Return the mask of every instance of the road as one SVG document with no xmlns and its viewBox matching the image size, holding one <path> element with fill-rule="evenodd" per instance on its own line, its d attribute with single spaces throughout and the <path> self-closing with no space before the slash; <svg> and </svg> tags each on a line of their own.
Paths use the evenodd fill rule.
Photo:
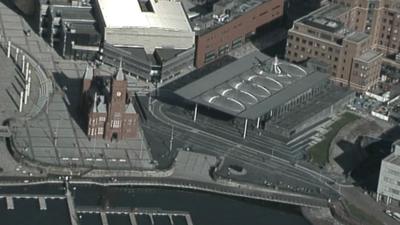
<svg viewBox="0 0 400 225">
<path fill-rule="evenodd" d="M 204 151 L 209 154 L 230 158 L 242 162 L 247 168 L 260 170 L 265 174 L 274 174 L 283 179 L 288 179 L 295 182 L 300 186 L 309 186 L 326 191 L 328 190 L 332 194 L 336 192 L 336 189 L 327 184 L 326 181 L 331 181 L 329 177 L 325 177 L 319 174 L 285 160 L 261 151 L 244 145 L 238 141 L 236 142 L 226 138 L 212 134 L 207 131 L 199 129 L 172 119 L 165 114 L 163 110 L 163 104 L 156 100 L 153 103 L 153 110 L 151 110 L 152 116 L 158 121 L 150 121 L 145 126 L 149 129 L 154 132 L 160 137 L 168 138 L 171 134 L 171 127 L 174 126 L 174 140 L 183 145 L 188 144 L 192 146 L 196 146 L 196 151 Z M 260 183 L 258 179 L 255 183 Z"/>
</svg>

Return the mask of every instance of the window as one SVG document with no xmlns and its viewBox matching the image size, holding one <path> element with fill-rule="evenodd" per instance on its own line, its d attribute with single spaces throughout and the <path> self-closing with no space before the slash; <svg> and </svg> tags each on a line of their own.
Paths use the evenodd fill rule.
<svg viewBox="0 0 400 225">
<path fill-rule="evenodd" d="M 232 42 L 232 49 L 234 49 L 240 47 L 242 43 L 242 38 L 241 37 L 237 39 Z"/>
<path fill-rule="evenodd" d="M 207 53 L 206 52 L 205 59 L 205 63 L 208 63 L 212 61 L 216 58 L 216 55 L 214 51 L 212 51 Z"/>
<path fill-rule="evenodd" d="M 328 40 L 331 40 L 331 36 L 330 35 L 321 33 L 320 36 L 320 38 Z"/>
<path fill-rule="evenodd" d="M 229 50 L 229 45 L 227 44 L 225 45 L 220 47 L 218 51 L 218 55 L 225 55 Z"/>
<path fill-rule="evenodd" d="M 99 127 L 97 130 L 97 133 L 98 135 L 102 135 L 104 131 L 104 128 L 103 127 Z"/>
<path fill-rule="evenodd" d="M 399 195 L 400 193 L 400 191 L 395 189 L 391 188 L 391 192 L 394 194 Z"/>
<path fill-rule="evenodd" d="M 120 128 L 121 124 L 121 121 L 119 120 L 113 120 L 112 123 L 112 128 Z"/>
<path fill-rule="evenodd" d="M 101 116 L 103 117 L 99 117 L 99 121 L 101 122 L 105 122 L 105 117 Z"/>
</svg>

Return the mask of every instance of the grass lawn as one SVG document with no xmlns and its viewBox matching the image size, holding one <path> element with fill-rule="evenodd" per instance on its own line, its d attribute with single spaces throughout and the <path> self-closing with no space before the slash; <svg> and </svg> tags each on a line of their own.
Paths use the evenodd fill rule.
<svg viewBox="0 0 400 225">
<path fill-rule="evenodd" d="M 382 225 L 382 223 L 373 216 L 364 212 L 364 211 L 360 209 L 356 206 L 346 201 L 345 203 L 348 211 L 350 214 L 352 216 L 358 219 L 358 221 L 362 221 L 364 223 L 362 224 L 375 225 Z"/>
<path fill-rule="evenodd" d="M 347 112 L 343 114 L 342 114 L 341 118 L 330 126 L 328 133 L 325 134 L 325 138 L 320 142 L 310 148 L 309 153 L 311 157 L 311 161 L 316 164 L 323 166 L 329 161 L 329 151 L 330 145 L 332 141 L 335 137 L 341 128 L 350 123 L 361 117 L 354 114 Z"/>
</svg>

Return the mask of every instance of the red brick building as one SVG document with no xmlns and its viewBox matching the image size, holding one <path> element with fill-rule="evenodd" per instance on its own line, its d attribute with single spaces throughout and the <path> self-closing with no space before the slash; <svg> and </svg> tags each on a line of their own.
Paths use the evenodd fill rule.
<svg viewBox="0 0 400 225">
<path fill-rule="evenodd" d="M 231 50 L 239 47 L 251 36 L 255 33 L 257 28 L 263 25 L 271 22 L 279 18 L 283 15 L 284 7 L 284 0 L 253 0 L 249 1 L 233 0 L 222 0 L 214 4 L 213 12 L 195 19 L 192 23 L 196 32 L 196 45 L 195 66 L 199 68 L 208 63 L 209 63 L 226 54 Z"/>
<path fill-rule="evenodd" d="M 107 140 L 119 140 L 129 138 L 134 138 L 138 136 L 139 124 L 139 117 L 134 107 L 134 100 L 127 92 L 127 83 L 121 65 L 115 75 L 111 77 L 100 76 L 96 76 L 94 68 L 87 67 L 84 75 L 82 93 L 82 107 L 87 119 L 86 128 L 86 132 L 89 138 L 103 138 Z"/>
</svg>

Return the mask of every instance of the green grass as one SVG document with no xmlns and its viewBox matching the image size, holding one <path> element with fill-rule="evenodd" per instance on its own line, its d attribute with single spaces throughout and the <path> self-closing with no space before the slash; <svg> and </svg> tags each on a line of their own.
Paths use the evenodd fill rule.
<svg viewBox="0 0 400 225">
<path fill-rule="evenodd" d="M 327 134 L 325 134 L 325 138 L 320 142 L 310 148 L 309 152 L 311 157 L 311 161 L 316 164 L 323 166 L 327 163 L 329 162 L 329 151 L 330 145 L 332 141 L 335 137 L 341 128 L 350 123 L 356 120 L 361 117 L 354 114 L 347 112 L 342 115 L 340 119 L 331 125 Z"/>
<path fill-rule="evenodd" d="M 373 216 L 364 212 L 364 211 L 360 209 L 354 205 L 348 202 L 345 202 L 347 209 L 349 214 L 358 220 L 363 222 L 363 224 L 374 225 L 383 225 L 382 223 Z"/>
</svg>

